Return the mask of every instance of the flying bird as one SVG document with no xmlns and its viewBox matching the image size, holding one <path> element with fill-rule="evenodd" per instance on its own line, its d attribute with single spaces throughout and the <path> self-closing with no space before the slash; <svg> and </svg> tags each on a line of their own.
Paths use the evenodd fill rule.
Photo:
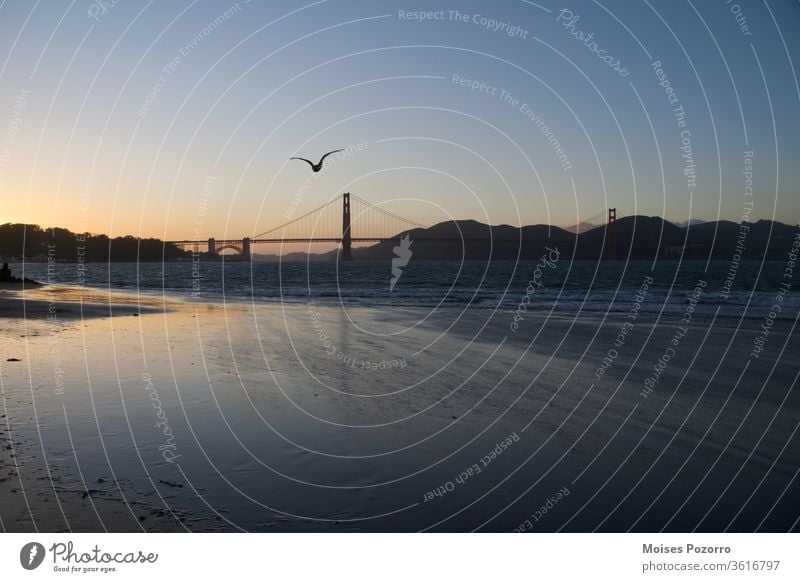
<svg viewBox="0 0 800 582">
<path fill-rule="evenodd" d="M 324 160 L 330 155 L 336 153 L 344 151 L 343 149 L 339 149 L 327 153 L 323 155 L 319 162 L 316 164 L 309 160 L 301 157 L 293 157 L 289 159 L 296 160 L 301 160 L 307 162 L 311 167 L 313 172 L 317 173 L 321 171 Z"/>
</svg>

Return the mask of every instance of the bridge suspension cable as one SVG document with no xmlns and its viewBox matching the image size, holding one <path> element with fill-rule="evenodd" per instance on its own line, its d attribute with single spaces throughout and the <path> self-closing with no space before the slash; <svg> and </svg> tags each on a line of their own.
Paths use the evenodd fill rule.
<svg viewBox="0 0 800 582">
<path fill-rule="evenodd" d="M 281 225 L 258 234 L 253 237 L 255 239 L 266 238 L 267 235 L 284 230 L 290 226 L 301 222 L 315 214 L 322 211 L 331 206 L 339 202 L 341 197 L 337 196 L 328 202 L 313 209 L 300 216 Z"/>
<path fill-rule="evenodd" d="M 409 219 L 407 219 L 375 205 L 355 195 L 351 194 L 351 198 L 359 202 L 371 210 L 374 210 L 389 217 L 407 225 L 421 228 L 425 228 L 425 225 Z"/>
<path fill-rule="evenodd" d="M 605 216 L 608 210 L 604 210 L 588 218 L 582 219 L 581 222 L 584 223 L 591 223 L 595 220 L 597 219 Z"/>
</svg>

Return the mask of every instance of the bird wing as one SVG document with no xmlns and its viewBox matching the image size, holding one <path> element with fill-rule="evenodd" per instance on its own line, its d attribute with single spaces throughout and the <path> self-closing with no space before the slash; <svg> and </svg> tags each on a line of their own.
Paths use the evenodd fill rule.
<svg viewBox="0 0 800 582">
<path fill-rule="evenodd" d="M 324 161 L 329 155 L 340 152 L 345 151 L 342 149 L 337 149 L 339 150 L 334 150 L 324 154 L 320 160 L 319 165 L 321 166 Z"/>
<path fill-rule="evenodd" d="M 313 167 L 314 165 L 314 163 L 307 159 L 300 157 L 291 157 L 290 160 L 300 160 L 304 161 Z"/>
</svg>

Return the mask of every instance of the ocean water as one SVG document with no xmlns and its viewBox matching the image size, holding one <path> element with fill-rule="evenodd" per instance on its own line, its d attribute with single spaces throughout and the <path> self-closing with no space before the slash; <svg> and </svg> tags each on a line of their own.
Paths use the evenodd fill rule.
<svg viewBox="0 0 800 582">
<path fill-rule="evenodd" d="M 306 303 L 310 301 L 327 306 L 347 305 L 506 310 L 516 310 L 526 294 L 531 309 L 559 313 L 628 311 L 635 295 L 651 277 L 642 310 L 654 313 L 682 313 L 699 280 L 706 282 L 703 303 L 719 307 L 718 317 L 764 317 L 763 309 L 774 304 L 780 284 L 787 282 L 785 261 L 746 262 L 660 261 L 603 262 L 570 260 L 562 255 L 558 260 L 530 261 L 411 262 L 401 267 L 393 284 L 391 262 L 318 263 L 295 262 L 277 263 L 198 262 L 87 264 L 82 272 L 73 264 L 26 263 L 13 266 L 15 272 L 42 282 L 89 287 L 204 302 Z M 800 307 L 798 298 L 789 293 L 782 298 L 783 315 Z"/>
</svg>

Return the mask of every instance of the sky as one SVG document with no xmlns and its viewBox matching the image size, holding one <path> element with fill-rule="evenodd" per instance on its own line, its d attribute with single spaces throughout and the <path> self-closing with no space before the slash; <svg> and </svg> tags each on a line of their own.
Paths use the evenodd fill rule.
<svg viewBox="0 0 800 582">
<path fill-rule="evenodd" d="M 0 5 L 0 222 L 24 222 L 113 235 L 153 236 L 168 239 L 244 238 L 277 226 L 347 191 L 424 225 L 451 219 L 473 219 L 492 224 L 574 224 L 615 207 L 620 215 L 658 215 L 673 221 L 752 218 L 800 222 L 800 36 L 800 2 L 794 1 L 601 1 L 404 2 L 355 0 L 240 2 L 179 0 L 168 2 L 7 0 Z M 319 175 L 289 156 L 313 158 L 338 147 L 348 151 Z"/>
</svg>

